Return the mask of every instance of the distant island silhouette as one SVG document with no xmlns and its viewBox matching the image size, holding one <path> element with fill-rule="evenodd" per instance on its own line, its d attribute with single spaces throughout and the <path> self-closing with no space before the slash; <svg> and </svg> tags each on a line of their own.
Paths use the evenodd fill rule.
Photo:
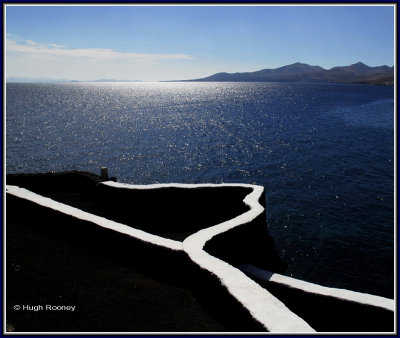
<svg viewBox="0 0 400 338">
<path fill-rule="evenodd" d="M 293 64 L 284 66 L 274 69 L 264 69 L 252 72 L 241 72 L 231 73 L 221 72 L 204 78 L 184 80 L 169 80 L 160 82 L 297 82 L 320 83 L 342 83 L 365 84 L 394 85 L 394 66 L 390 67 L 386 65 L 374 67 L 371 67 L 360 62 L 347 66 L 339 67 L 339 66 L 329 69 L 325 69 L 319 66 L 313 66 L 303 63 L 298 62 Z M 52 83 L 69 82 L 143 82 L 139 80 L 102 79 L 94 80 L 73 80 L 46 78 L 8 77 L 5 82 L 25 82 L 29 83 L 38 82 Z"/>
<path fill-rule="evenodd" d="M 184 81 L 197 82 L 300 82 L 323 83 L 348 83 L 371 84 L 380 84 L 393 85 L 394 79 L 394 67 L 385 66 L 370 67 L 361 62 L 356 63 L 349 66 L 335 67 L 327 70 L 319 66 L 313 66 L 303 63 L 299 62 L 274 69 L 264 69 L 252 72 L 246 72 L 228 73 L 224 72 L 215 74 L 204 78 L 189 80 Z"/>
</svg>

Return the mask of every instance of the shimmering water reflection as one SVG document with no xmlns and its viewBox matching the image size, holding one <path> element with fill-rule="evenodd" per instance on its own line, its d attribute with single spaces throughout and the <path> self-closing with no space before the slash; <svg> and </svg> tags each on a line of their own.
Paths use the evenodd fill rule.
<svg viewBox="0 0 400 338">
<path fill-rule="evenodd" d="M 288 275 L 330 286 L 341 287 L 393 297 L 394 203 L 394 145 L 393 120 L 394 112 L 393 87 L 358 85 L 264 83 L 68 83 L 64 84 L 7 84 L 6 107 L 6 169 L 8 173 L 71 170 L 87 170 L 96 172 L 105 165 L 119 181 L 140 184 L 164 182 L 202 183 L 239 182 L 259 184 L 265 187 L 268 225 L 280 254 L 289 264 Z"/>
</svg>

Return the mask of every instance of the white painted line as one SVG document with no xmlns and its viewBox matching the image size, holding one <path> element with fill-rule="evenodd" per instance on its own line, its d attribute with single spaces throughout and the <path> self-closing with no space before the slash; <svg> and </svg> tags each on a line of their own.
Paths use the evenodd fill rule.
<svg viewBox="0 0 400 338">
<path fill-rule="evenodd" d="M 241 303 L 249 312 L 251 316 L 265 327 L 268 331 L 278 333 L 305 333 L 316 332 L 313 328 L 301 318 L 291 311 L 280 301 L 270 293 L 255 282 L 238 269 L 204 251 L 203 248 L 206 242 L 216 235 L 227 231 L 237 226 L 244 224 L 249 223 L 262 213 L 264 209 L 258 202 L 263 192 L 263 187 L 259 186 L 251 186 L 254 190 L 243 200 L 251 209 L 245 213 L 225 222 L 206 229 L 203 229 L 184 240 L 183 245 L 183 249 L 187 252 L 191 259 L 203 268 L 218 277 L 223 285 L 228 289 L 229 293 Z"/>
<path fill-rule="evenodd" d="M 249 264 L 245 264 L 240 267 L 241 270 L 250 274 L 261 280 L 278 283 L 289 287 L 298 289 L 309 293 L 333 297 L 339 299 L 355 302 L 362 304 L 383 308 L 390 311 L 394 311 L 394 301 L 395 300 L 379 296 L 337 288 L 326 287 L 316 284 L 293 278 L 261 269 Z"/>
<path fill-rule="evenodd" d="M 94 223 L 101 227 L 113 230 L 118 232 L 156 245 L 165 247 L 174 250 L 182 250 L 182 242 L 168 239 L 148 233 L 114 221 L 86 212 L 74 207 L 58 202 L 46 197 L 37 194 L 26 189 L 15 186 L 6 185 L 6 193 L 13 195 L 20 198 L 28 200 L 37 204 L 51 209 L 77 218 L 86 221 Z"/>
<path fill-rule="evenodd" d="M 125 183 L 121 183 L 112 181 L 107 181 L 99 183 L 107 186 L 116 188 L 135 189 L 148 190 L 152 189 L 167 188 L 190 188 L 190 189 L 210 187 L 238 187 L 251 188 L 253 189 L 259 186 L 249 184 L 231 183 L 221 183 L 217 184 L 209 183 L 196 184 L 174 183 L 161 183 L 145 185 L 137 185 Z"/>
<path fill-rule="evenodd" d="M 145 190 L 164 188 L 185 188 L 220 187 L 238 187 L 251 188 L 252 192 L 247 195 L 243 202 L 250 207 L 250 210 L 230 220 L 199 231 L 185 239 L 183 243 L 153 235 L 107 219 L 94 215 L 15 186 L 6 186 L 6 192 L 18 197 L 26 199 L 41 205 L 98 225 L 142 240 L 153 244 L 166 247 L 175 250 L 184 250 L 194 262 L 204 269 L 217 276 L 232 296 L 238 300 L 249 312 L 253 318 L 259 322 L 270 332 L 283 333 L 305 333 L 316 332 L 313 328 L 301 318 L 291 311 L 279 300 L 238 269 L 204 251 L 204 244 L 215 236 L 241 225 L 251 224 L 253 220 L 263 212 L 264 208 L 260 205 L 259 200 L 263 192 L 263 187 L 249 184 L 179 184 L 175 183 L 167 184 L 137 185 L 120 183 L 109 181 L 101 184 L 114 188 Z M 247 264 L 242 270 L 255 275 L 259 278 L 283 284 L 309 292 L 332 296 L 361 303 L 380 307 L 394 311 L 394 301 L 386 298 L 346 290 L 329 288 L 295 279 L 256 268 Z"/>
</svg>

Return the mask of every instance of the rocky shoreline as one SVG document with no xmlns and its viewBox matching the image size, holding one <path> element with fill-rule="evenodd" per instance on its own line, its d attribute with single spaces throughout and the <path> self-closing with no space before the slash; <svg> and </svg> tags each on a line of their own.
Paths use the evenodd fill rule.
<svg viewBox="0 0 400 338">
<path fill-rule="evenodd" d="M 254 211 L 248 199 L 253 187 L 244 185 L 180 185 L 124 186 L 90 173 L 78 172 L 7 175 L 6 223 L 7 245 L 6 255 L 7 283 L 7 330 L 17 332 L 226 332 L 307 331 L 312 328 L 302 324 L 302 316 L 318 331 L 331 332 L 387 332 L 393 330 L 393 314 L 390 299 L 355 293 L 344 290 L 344 298 L 335 296 L 336 291 L 284 277 L 281 273 L 287 268 L 277 254 L 265 224 L 265 212 L 261 206 L 254 219 L 241 221 L 230 229 L 232 221 Z M 258 296 L 251 302 L 255 290 L 262 297 L 270 293 L 285 303 L 288 308 L 280 305 L 275 309 L 268 299 L 262 303 L 264 314 L 254 312 Z M 216 232 L 204 244 L 199 256 L 196 247 L 204 234 L 214 228 L 227 225 L 228 231 Z M 267 274 L 267 279 L 253 279 L 251 272 L 255 269 Z M 276 324 L 275 311 L 291 319 Z M 27 198 L 20 198 L 31 190 L 41 204 Z M 251 286 L 249 290 L 230 291 L 246 283 Z M 240 272 L 244 265 L 249 278 Z M 48 307 L 65 310 L 47 311 Z M 265 203 L 261 194 L 257 200 Z M 75 216 L 76 212 L 89 217 Z M 206 255 L 204 264 L 201 252 Z M 228 267 L 227 274 L 221 272 Z"/>
</svg>

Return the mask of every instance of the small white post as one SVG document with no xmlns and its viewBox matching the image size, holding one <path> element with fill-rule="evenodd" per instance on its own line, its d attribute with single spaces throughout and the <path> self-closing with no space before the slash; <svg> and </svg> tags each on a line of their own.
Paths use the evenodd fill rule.
<svg viewBox="0 0 400 338">
<path fill-rule="evenodd" d="M 109 179 L 108 175 L 108 171 L 107 167 L 101 167 L 101 178 L 105 180 L 108 180 Z"/>
</svg>

